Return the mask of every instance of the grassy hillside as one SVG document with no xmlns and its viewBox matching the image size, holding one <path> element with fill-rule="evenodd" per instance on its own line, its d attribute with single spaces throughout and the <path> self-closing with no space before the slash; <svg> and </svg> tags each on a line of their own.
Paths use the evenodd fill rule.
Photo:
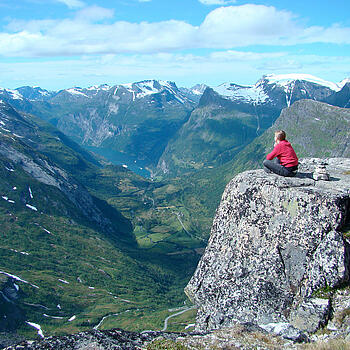
<svg viewBox="0 0 350 350">
<path fill-rule="evenodd" d="M 214 169 L 205 169 L 183 179 L 183 183 L 186 189 L 184 193 L 184 201 L 196 198 L 196 202 L 203 205 L 190 207 L 191 212 L 195 213 L 199 222 L 211 222 L 225 186 L 234 176 L 243 171 L 251 169 L 262 168 L 262 163 L 268 153 L 273 149 L 274 131 L 282 129 L 286 131 L 288 140 L 292 143 L 299 158 L 308 157 L 350 157 L 350 110 L 311 100 L 302 100 L 296 102 L 289 108 L 284 109 L 272 127 L 268 129 L 226 163 Z"/>
<path fill-rule="evenodd" d="M 103 167 L 99 160 L 88 154 L 52 127 L 32 117 L 23 118 L 8 107 L 1 107 L 0 153 L 0 223 L 2 230 L 0 271 L 2 275 L 13 275 L 22 280 L 16 281 L 24 293 L 19 305 L 26 313 L 26 321 L 40 324 L 45 335 L 68 333 L 91 328 L 95 326 L 122 327 L 133 330 L 162 328 L 164 318 L 170 314 L 166 309 L 181 306 L 186 298 L 182 291 L 194 269 L 199 256 L 191 249 L 198 244 L 185 233 L 174 214 L 164 216 L 169 222 L 169 232 L 161 231 L 163 217 L 153 207 L 149 207 L 146 196 L 153 192 L 158 196 L 155 205 L 161 206 L 163 197 L 174 194 L 166 185 L 156 184 L 137 176 L 121 167 Z M 134 221 L 139 213 L 151 211 L 150 215 L 145 215 L 135 240 L 132 223 L 126 216 Z M 23 323 L 19 332 L 27 336 L 36 337 L 35 329 Z M 169 240 L 168 244 L 157 244 L 156 234 L 161 241 L 166 236 Z M 176 224 L 182 228 L 176 231 Z"/>
<path fill-rule="evenodd" d="M 256 139 L 239 154 L 235 157 L 231 163 L 226 165 L 226 168 L 231 167 L 238 171 L 260 167 L 267 153 L 273 149 L 274 130 L 285 130 L 287 134 L 287 138 L 292 144 L 299 158 L 308 157 L 350 157 L 350 149 L 349 145 L 350 137 L 349 127 L 350 123 L 350 109 L 336 107 L 323 103 L 311 100 L 301 100 L 296 102 L 289 108 L 283 110 L 280 116 L 272 127 L 267 130 L 263 135 Z"/>
<path fill-rule="evenodd" d="M 159 162 L 159 166 L 166 175 L 174 176 L 188 173 L 208 168 L 215 167 L 224 163 L 252 140 L 256 137 L 257 123 L 256 116 L 237 110 L 228 109 L 219 105 L 199 106 L 193 111 L 190 118 L 169 143 Z"/>
</svg>

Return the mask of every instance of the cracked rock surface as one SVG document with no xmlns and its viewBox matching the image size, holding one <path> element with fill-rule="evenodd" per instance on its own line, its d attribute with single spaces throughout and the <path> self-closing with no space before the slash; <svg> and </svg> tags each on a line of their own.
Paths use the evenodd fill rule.
<svg viewBox="0 0 350 350">
<path fill-rule="evenodd" d="M 322 288 L 335 288 L 349 284 L 349 243 L 343 231 L 350 223 L 350 159 L 340 158 L 330 159 L 308 159 L 302 160 L 297 176 L 293 178 L 285 178 L 259 170 L 249 171 L 240 174 L 230 181 L 225 190 L 214 220 L 209 243 L 194 275 L 185 289 L 186 293 L 199 308 L 196 326 L 196 331 L 205 331 L 233 325 L 237 322 L 254 322 L 260 325 L 279 322 L 286 322 L 303 331 L 313 332 L 327 323 L 331 316 L 329 300 L 322 301 L 315 297 L 315 293 Z M 327 163 L 327 170 L 330 174 L 330 181 L 316 181 L 311 178 L 316 165 L 323 161 Z"/>
</svg>

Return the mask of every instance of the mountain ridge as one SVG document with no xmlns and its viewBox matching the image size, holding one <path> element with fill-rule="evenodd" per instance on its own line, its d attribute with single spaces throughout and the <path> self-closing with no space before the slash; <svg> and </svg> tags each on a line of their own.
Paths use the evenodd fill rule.
<svg viewBox="0 0 350 350">
<path fill-rule="evenodd" d="M 225 83 L 215 87 L 199 84 L 191 88 L 178 88 L 174 82 L 158 80 L 146 80 L 132 83 L 110 86 L 106 84 L 84 88 L 77 87 L 51 92 L 38 88 L 21 87 L 15 90 L 0 89 L 0 96 L 19 110 L 37 115 L 53 124 L 81 145 L 115 150 L 144 162 L 152 176 L 171 177 L 197 171 L 203 167 L 216 166 L 225 162 L 274 123 L 282 109 L 301 99 L 312 99 L 343 107 L 349 106 L 350 94 L 348 78 L 337 84 L 306 74 L 286 74 L 278 75 L 270 74 L 264 76 L 253 85 L 244 86 L 233 83 Z M 232 137 L 232 143 L 225 133 L 229 130 L 235 131 L 241 128 L 246 129 L 249 136 L 242 140 Z M 196 157 L 199 148 L 206 154 L 204 164 L 198 164 Z M 191 130 L 197 124 L 204 125 L 201 135 Z M 209 115 L 205 117 L 201 110 L 206 107 L 213 111 L 214 116 Z M 181 139 L 186 134 L 187 140 Z M 191 148 L 198 149 L 191 153 Z"/>
</svg>

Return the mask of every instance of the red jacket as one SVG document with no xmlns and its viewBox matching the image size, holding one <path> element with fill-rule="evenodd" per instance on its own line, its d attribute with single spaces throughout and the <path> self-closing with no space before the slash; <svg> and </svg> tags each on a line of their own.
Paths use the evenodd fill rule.
<svg viewBox="0 0 350 350">
<path fill-rule="evenodd" d="M 271 153 L 269 153 L 266 157 L 266 159 L 271 160 L 276 157 L 279 159 L 281 165 L 285 167 L 290 167 L 298 165 L 298 159 L 294 150 L 290 143 L 286 140 L 282 140 L 275 146 Z"/>
</svg>

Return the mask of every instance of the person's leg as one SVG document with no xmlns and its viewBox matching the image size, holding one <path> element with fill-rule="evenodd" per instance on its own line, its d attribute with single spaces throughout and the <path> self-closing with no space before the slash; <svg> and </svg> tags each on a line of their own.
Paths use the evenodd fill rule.
<svg viewBox="0 0 350 350">
<path fill-rule="evenodd" d="M 298 166 L 294 166 L 292 167 L 286 168 L 290 173 L 290 175 L 288 176 L 293 177 L 297 174 Z"/>
<path fill-rule="evenodd" d="M 281 165 L 280 165 L 278 160 L 276 157 L 277 161 L 265 160 L 263 161 L 264 169 L 266 172 L 272 172 L 281 176 L 289 177 L 294 175 L 287 169 Z"/>
</svg>

